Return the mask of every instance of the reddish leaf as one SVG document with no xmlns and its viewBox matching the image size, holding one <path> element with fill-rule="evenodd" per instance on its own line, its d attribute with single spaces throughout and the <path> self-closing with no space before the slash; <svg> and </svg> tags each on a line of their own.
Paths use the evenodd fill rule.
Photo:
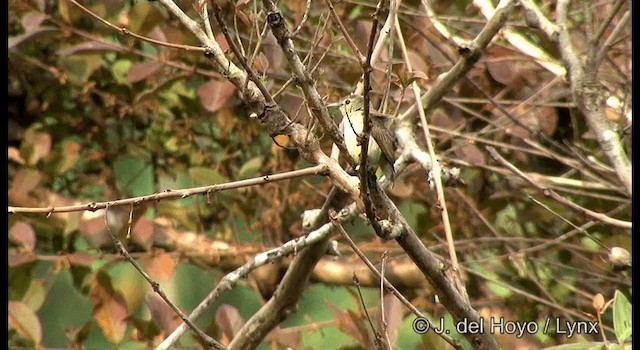
<svg viewBox="0 0 640 350">
<path fill-rule="evenodd" d="M 104 211 L 98 211 L 96 212 L 85 212 L 78 224 L 78 229 L 83 237 L 92 247 L 97 248 L 105 247 L 111 244 L 111 238 L 108 233 L 104 217 Z"/>
<path fill-rule="evenodd" d="M 281 48 L 277 42 L 277 40 L 273 34 L 269 31 L 262 43 L 262 52 L 267 59 L 269 63 L 269 67 L 270 71 L 277 71 L 278 69 L 282 69 L 282 62 L 284 58 L 283 53 Z"/>
<path fill-rule="evenodd" d="M 213 80 L 200 86 L 197 91 L 199 97 L 203 106 L 210 112 L 215 112 L 224 107 L 233 97 L 236 89 L 234 85 L 227 81 L 219 81 Z"/>
<path fill-rule="evenodd" d="M 156 294 L 149 292 L 145 297 L 145 301 L 150 312 L 153 322 L 166 334 L 171 334 L 182 322 L 179 316 L 167 305 L 165 301 Z"/>
<path fill-rule="evenodd" d="M 454 152 L 459 159 L 466 161 L 473 165 L 482 165 L 486 164 L 486 154 L 479 149 L 479 147 L 466 141 L 461 141 L 459 142 L 455 142 L 455 145 L 462 144 L 460 147 L 456 147 Z"/>
<path fill-rule="evenodd" d="M 256 72 L 260 74 L 265 74 L 268 70 L 270 65 L 268 60 L 266 56 L 262 53 L 259 53 L 253 62 L 253 67 Z"/>
<path fill-rule="evenodd" d="M 76 253 L 68 254 L 66 257 L 70 264 L 73 265 L 88 267 L 89 266 L 95 261 L 94 257 L 86 253 L 80 252 L 74 252 Z"/>
<path fill-rule="evenodd" d="M 74 167 L 77 163 L 80 158 L 80 153 L 83 147 L 80 143 L 73 141 L 66 141 L 63 146 L 62 158 L 56 170 L 59 174 L 63 174 Z"/>
<path fill-rule="evenodd" d="M 369 344 L 369 335 L 367 330 L 360 319 L 350 310 L 341 310 L 330 303 L 326 302 L 327 307 L 332 313 L 337 326 L 342 332 L 354 338 L 360 344 Z"/>
<path fill-rule="evenodd" d="M 153 243 L 154 235 L 154 230 L 153 223 L 149 220 L 142 216 L 135 224 L 133 228 L 132 227 L 131 238 L 132 242 L 148 250 L 150 249 Z"/>
<path fill-rule="evenodd" d="M 80 53 L 109 51 L 122 52 L 126 51 L 119 45 L 113 44 L 106 42 L 92 41 L 88 41 L 65 48 L 57 51 L 57 55 L 64 57 L 69 56 Z"/>
<path fill-rule="evenodd" d="M 9 301 L 8 308 L 9 329 L 14 329 L 24 338 L 36 345 L 38 345 L 42 338 L 42 331 L 40 322 L 38 317 L 34 311 L 30 309 L 27 305 L 21 302 Z"/>
<path fill-rule="evenodd" d="M 223 52 L 228 52 L 230 48 L 225 36 L 223 36 L 225 35 L 221 33 L 217 35 L 216 34 L 215 38 L 220 47 Z"/>
<path fill-rule="evenodd" d="M 9 239 L 11 242 L 19 244 L 23 247 L 29 252 L 33 251 L 35 247 L 36 243 L 36 236 L 35 231 L 31 225 L 27 223 L 22 221 L 17 221 L 11 228 L 9 232 Z"/>
<path fill-rule="evenodd" d="M 40 34 L 48 32 L 53 32 L 58 30 L 56 28 L 44 26 L 43 27 L 39 26 L 46 17 L 44 14 L 38 12 L 30 12 L 25 14 L 21 20 L 22 25 L 25 31 L 24 33 L 16 36 L 9 37 L 8 42 L 8 47 L 10 48 L 14 47 L 19 44 L 28 39 L 35 37 Z"/>
<path fill-rule="evenodd" d="M 29 194 L 39 185 L 42 178 L 41 173 L 36 170 L 30 169 L 20 169 L 13 178 L 13 183 L 10 183 L 10 187 L 8 196 L 9 198 L 9 202 L 15 205 L 19 205 L 28 204 Z"/>
<path fill-rule="evenodd" d="M 22 17 L 21 22 L 23 27 L 26 32 L 29 32 L 38 28 L 39 28 L 41 23 L 46 19 L 46 15 L 44 13 L 36 12 L 28 12 Z"/>
<path fill-rule="evenodd" d="M 386 294 L 383 299 L 384 307 L 384 321 L 386 322 L 387 332 L 389 339 L 391 344 L 394 344 L 397 338 L 400 326 L 402 322 L 403 316 L 403 307 L 401 302 L 392 294 Z M 379 308 L 375 318 L 379 330 L 383 330 L 382 323 L 382 319 L 380 315 L 380 310 Z"/>
<path fill-rule="evenodd" d="M 274 341 L 278 344 L 285 348 L 290 349 L 299 349 L 303 348 L 301 333 L 297 332 L 284 331 L 279 327 L 277 327 L 269 333 L 265 338 L 265 342 L 269 342 Z"/>
<path fill-rule="evenodd" d="M 132 66 L 127 75 L 128 80 L 132 84 L 146 79 L 151 76 L 155 74 L 163 67 L 162 63 L 154 61 L 144 61 L 146 62 L 137 63 Z"/>
<path fill-rule="evenodd" d="M 11 161 L 15 162 L 21 165 L 25 165 L 27 163 L 26 162 L 20 153 L 20 151 L 15 147 L 8 147 L 8 160 Z"/>
<path fill-rule="evenodd" d="M 29 129 L 25 134 L 25 138 L 22 149 L 23 153 L 29 165 L 35 165 L 41 159 L 45 157 L 50 153 L 52 145 L 52 140 L 51 135 L 45 132 L 38 132 L 33 129 Z"/>
<path fill-rule="evenodd" d="M 238 333 L 244 324 L 245 322 L 244 320 L 238 311 L 238 309 L 233 306 L 226 304 L 222 304 L 216 312 L 215 317 L 217 325 L 221 328 L 225 336 L 229 339 L 233 339 Z"/>
<path fill-rule="evenodd" d="M 9 267 L 15 267 L 36 261 L 38 260 L 37 256 L 33 254 L 9 254 L 8 257 L 8 263 Z"/>
<path fill-rule="evenodd" d="M 487 59 L 486 64 L 487 69 L 492 78 L 503 85 L 509 85 L 515 82 L 521 75 L 523 70 L 516 64 L 514 64 L 512 55 L 512 51 L 499 46 L 491 46 L 488 50 L 488 55 L 491 57 Z"/>
<path fill-rule="evenodd" d="M 600 293 L 599 293 L 595 295 L 592 300 L 592 306 L 598 314 L 599 313 L 600 313 L 603 308 L 605 303 L 604 296 Z"/>
<path fill-rule="evenodd" d="M 176 267 L 176 263 L 170 255 L 166 253 L 162 253 L 151 257 L 147 264 L 147 269 L 150 276 L 155 279 L 162 281 L 168 281 L 174 273 Z"/>
<path fill-rule="evenodd" d="M 89 335 L 94 322 L 88 320 L 82 327 L 78 328 L 69 327 L 65 328 L 65 334 L 68 340 L 75 345 L 79 345 L 75 348 L 82 348 L 81 344 Z"/>
<path fill-rule="evenodd" d="M 112 287 L 111 281 L 109 276 L 103 273 L 97 273 L 91 282 L 90 300 L 94 306 L 93 316 L 98 325 L 107 339 L 115 344 L 121 341 L 127 328 L 127 319 L 129 312 L 125 300 L 121 294 Z"/>
</svg>

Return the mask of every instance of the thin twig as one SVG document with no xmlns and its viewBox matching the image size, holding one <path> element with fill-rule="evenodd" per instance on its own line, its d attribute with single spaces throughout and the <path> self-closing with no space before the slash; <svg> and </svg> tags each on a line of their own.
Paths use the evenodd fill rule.
<svg viewBox="0 0 640 350">
<path fill-rule="evenodd" d="M 415 315 L 426 320 L 426 318 L 410 301 L 405 298 L 403 294 L 399 292 L 395 286 L 385 278 L 358 247 L 348 234 L 337 219 L 335 213 L 329 213 L 329 216 L 332 221 L 331 222 L 356 254 L 361 260 L 374 274 L 384 286 L 385 288 L 389 290 Z M 438 334 L 441 338 L 451 345 L 456 349 L 462 349 L 461 343 L 446 334 L 442 333 Z"/>
<path fill-rule="evenodd" d="M 607 224 L 627 229 L 631 229 L 633 223 L 626 221 L 620 220 L 613 218 L 601 213 L 595 212 L 574 203 L 559 195 L 554 191 L 548 188 L 543 187 L 533 180 L 519 169 L 505 159 L 491 146 L 485 146 L 485 148 L 493 158 L 495 160 L 526 181 L 540 191 L 546 196 L 551 198 L 561 204 L 581 214 L 586 215 Z"/>
<path fill-rule="evenodd" d="M 222 345 L 205 333 L 190 320 L 187 317 L 175 304 L 171 301 L 160 287 L 159 283 L 155 281 L 147 274 L 139 263 L 131 256 L 122 243 L 112 232 L 108 220 L 109 214 L 109 206 L 106 206 L 104 215 L 107 231 L 113 243 L 119 251 L 125 258 L 141 275 L 148 282 L 151 287 L 165 302 L 185 323 L 191 329 L 207 343 L 207 345 L 214 347 L 216 349 L 225 349 Z M 132 213 L 133 209 L 129 212 Z"/>
<path fill-rule="evenodd" d="M 204 313 L 219 297 L 225 291 L 230 290 L 242 279 L 257 268 L 273 262 L 282 258 L 295 252 L 300 252 L 298 256 L 303 254 L 303 249 L 311 245 L 317 244 L 328 239 L 333 231 L 333 224 L 327 223 L 304 236 L 290 241 L 277 248 L 266 251 L 256 255 L 252 260 L 224 276 L 216 286 L 200 303 L 191 313 L 187 319 L 197 321 Z M 176 328 L 155 350 L 165 350 L 172 346 L 184 332 L 188 329 L 187 325 L 183 324 Z M 340 211 L 340 217 L 336 220 L 346 221 L 352 219 L 356 214 L 355 205 L 351 205 Z M 255 341 L 260 339 L 249 339 L 243 337 L 240 339 L 233 339 L 236 343 L 244 341 Z M 316 219 L 318 221 L 325 217 L 327 208 L 323 214 L 322 210 L 317 214 Z M 324 202 L 328 203 L 332 198 L 329 198 Z M 257 332 L 251 335 L 257 337 Z"/>
<path fill-rule="evenodd" d="M 68 0 L 75 5 L 83 11 L 109 27 L 118 31 L 125 35 L 128 35 L 137 39 L 154 44 L 171 48 L 179 49 L 187 51 L 195 51 L 204 52 L 206 48 L 187 45 L 174 44 L 169 42 L 162 41 L 154 39 L 134 33 L 123 27 L 119 27 L 104 19 L 98 15 L 94 13 L 79 3 L 75 0 Z"/>
<path fill-rule="evenodd" d="M 302 18 L 301 21 L 294 31 L 291 33 L 291 37 L 296 37 L 300 31 L 304 26 L 307 20 L 307 17 L 310 9 L 311 1 L 312 0 L 307 0 L 305 10 Z"/>
<path fill-rule="evenodd" d="M 250 179 L 235 181 L 222 184 L 190 188 L 179 190 L 168 190 L 150 195 L 134 197 L 125 199 L 105 202 L 94 202 L 80 205 L 56 207 L 53 206 L 45 208 L 14 207 L 8 206 L 8 213 L 36 213 L 47 214 L 67 212 L 86 211 L 94 211 L 111 207 L 130 205 L 136 206 L 142 203 L 156 201 L 173 198 L 186 198 L 193 195 L 213 193 L 233 189 L 252 186 L 289 179 L 317 175 L 326 175 L 327 169 L 325 165 L 317 165 L 309 168 L 271 175 L 267 175 Z"/>
<path fill-rule="evenodd" d="M 215 3 L 213 3 L 213 8 L 214 16 L 220 28 L 236 58 L 244 69 L 251 81 L 256 84 L 256 85 L 264 97 L 268 105 L 276 105 L 271 94 L 252 68 L 246 60 L 243 54 L 238 47 L 234 39 L 230 34 L 227 26 L 221 14 L 221 8 Z"/>
</svg>

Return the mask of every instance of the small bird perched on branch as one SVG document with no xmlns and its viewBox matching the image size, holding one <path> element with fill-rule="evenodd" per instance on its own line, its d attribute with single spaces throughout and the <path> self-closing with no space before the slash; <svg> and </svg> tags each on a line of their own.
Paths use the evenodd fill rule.
<svg viewBox="0 0 640 350">
<path fill-rule="evenodd" d="M 382 169 L 387 179 L 393 183 L 395 179 L 395 173 L 394 169 L 396 144 L 395 136 L 387 126 L 382 118 L 371 115 L 370 117 L 372 122 L 368 150 L 368 162 L 375 170 L 378 166 Z M 351 156 L 358 162 L 360 161 L 361 146 L 359 140 L 362 135 L 364 127 L 364 100 L 362 96 L 356 95 L 349 95 L 338 102 L 328 105 L 330 107 L 338 107 L 343 117 L 341 127 L 347 149 Z"/>
</svg>

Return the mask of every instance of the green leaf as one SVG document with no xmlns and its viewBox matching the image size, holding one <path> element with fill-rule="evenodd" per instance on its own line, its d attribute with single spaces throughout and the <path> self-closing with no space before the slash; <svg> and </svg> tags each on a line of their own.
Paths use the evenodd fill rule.
<svg viewBox="0 0 640 350">
<path fill-rule="evenodd" d="M 578 343 L 568 344 L 557 346 L 544 348 L 547 350 L 598 350 L 602 350 L 606 348 L 604 343 L 598 342 L 584 342 L 582 343 Z"/>
<path fill-rule="evenodd" d="M 239 177 L 242 178 L 247 178 L 252 176 L 258 172 L 261 168 L 263 163 L 263 158 L 259 156 L 254 158 L 253 158 L 248 161 L 244 163 L 239 172 Z"/>
<path fill-rule="evenodd" d="M 620 344 L 622 344 L 632 335 L 632 330 L 631 305 L 625 295 L 618 290 L 615 291 L 615 300 L 613 306 L 613 322 L 615 334 Z"/>
<path fill-rule="evenodd" d="M 129 86 L 131 85 L 128 78 L 128 73 L 131 68 L 133 64 L 130 60 L 122 59 L 113 63 L 111 71 L 114 78 L 118 83 Z"/>
<path fill-rule="evenodd" d="M 84 84 L 89 78 L 102 64 L 102 58 L 101 54 L 81 54 L 83 55 L 78 55 L 59 58 L 59 65 L 65 72 L 70 82 L 80 85 Z"/>
<path fill-rule="evenodd" d="M 114 171 L 117 182 L 120 188 L 134 196 L 141 196 L 153 193 L 154 185 L 152 168 L 150 164 L 140 159 L 129 157 L 119 157 L 114 163 Z"/>
<path fill-rule="evenodd" d="M 205 186 L 217 184 L 226 182 L 228 180 L 218 172 L 212 169 L 203 167 L 194 167 L 189 169 L 189 176 L 191 177 L 194 186 Z"/>
</svg>

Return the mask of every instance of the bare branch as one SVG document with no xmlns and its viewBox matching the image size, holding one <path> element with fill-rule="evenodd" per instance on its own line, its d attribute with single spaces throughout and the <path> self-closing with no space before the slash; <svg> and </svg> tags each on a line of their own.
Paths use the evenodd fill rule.
<svg viewBox="0 0 640 350">
<path fill-rule="evenodd" d="M 165 199 L 176 198 L 186 198 L 193 195 L 203 194 L 207 196 L 212 193 L 233 189 L 252 186 L 299 177 L 303 177 L 315 175 L 327 175 L 327 167 L 323 165 L 318 165 L 308 168 L 279 174 L 267 175 L 260 177 L 221 184 L 177 190 L 168 190 L 150 195 L 135 197 L 119 200 L 104 202 L 96 202 L 79 205 L 56 207 L 40 208 L 8 207 L 8 213 L 39 213 L 46 214 L 81 211 L 94 211 L 111 207 L 126 206 L 132 205 L 135 206 L 148 202 L 153 202 Z"/>
<path fill-rule="evenodd" d="M 607 224 L 627 229 L 631 229 L 633 223 L 620 220 L 609 217 L 604 214 L 591 211 L 572 202 L 559 195 L 555 191 L 541 186 L 505 159 L 491 146 L 484 146 L 494 159 L 509 169 L 517 175 L 535 187 L 545 195 L 575 211 Z"/>
</svg>

